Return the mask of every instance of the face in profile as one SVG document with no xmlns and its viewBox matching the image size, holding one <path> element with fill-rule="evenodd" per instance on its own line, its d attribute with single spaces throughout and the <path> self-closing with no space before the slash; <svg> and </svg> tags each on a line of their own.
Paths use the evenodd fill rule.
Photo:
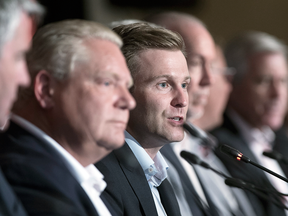
<svg viewBox="0 0 288 216">
<path fill-rule="evenodd" d="M 187 49 L 187 61 L 188 65 L 189 73 L 191 77 L 191 84 L 188 89 L 189 95 L 189 108 L 188 115 L 190 120 L 194 120 L 199 118 L 203 115 L 205 106 L 206 106 L 210 91 L 210 85 L 214 82 L 212 70 L 214 61 L 216 56 L 215 45 L 213 40 L 211 36 L 207 30 L 203 27 L 199 25 L 191 24 L 187 24 L 190 28 L 187 27 L 181 34 L 184 38 Z"/>
<path fill-rule="evenodd" d="M 168 142 L 181 141 L 184 136 L 182 125 L 184 123 L 188 106 L 188 97 L 187 88 L 190 81 L 187 65 L 185 58 L 181 51 L 173 51 L 153 49 L 149 49 L 140 53 L 136 58 L 140 65 L 138 70 L 133 77 L 134 79 L 134 85 L 132 93 L 136 101 L 137 105 L 135 109 L 131 111 L 127 131 L 145 148 L 160 146 Z"/>
<path fill-rule="evenodd" d="M 129 111 L 135 107 L 135 101 L 130 94 L 128 90 L 132 84 L 132 79 L 124 58 L 118 46 L 108 40 L 96 39 L 89 39 L 83 44 L 87 49 L 85 52 L 87 56 L 86 60 L 80 61 L 76 60 L 75 67 L 65 85 L 61 84 L 63 89 L 60 89 L 60 93 L 57 100 L 58 106 L 61 110 L 58 115 L 63 114 L 60 121 L 66 129 L 62 132 L 67 132 L 66 136 L 80 141 L 89 145 L 80 147 L 91 153 L 100 154 L 100 149 L 109 151 L 118 148 L 124 144 L 124 133 L 129 117 Z M 71 143 L 76 142 L 73 139 Z M 80 155 L 80 151 L 77 150 Z"/>
<path fill-rule="evenodd" d="M 214 83 L 211 85 L 209 99 L 208 97 L 207 103 L 204 110 L 204 115 L 200 118 L 194 121 L 194 124 L 207 131 L 212 129 L 218 126 L 222 123 L 222 118 L 224 110 L 226 106 L 229 95 L 232 89 L 231 81 L 233 77 L 233 70 L 227 67 L 225 58 L 221 49 L 218 45 L 216 51 L 217 54 L 214 63 L 213 73 Z"/>
<path fill-rule="evenodd" d="M 17 90 L 19 86 L 27 86 L 30 81 L 27 69 L 25 55 L 30 47 L 30 43 L 32 36 L 32 19 L 22 12 L 19 23 L 14 31 L 13 37 L 6 42 L 3 47 L 0 58 L 0 116 L 0 126 L 3 126 L 8 118 L 13 102 L 16 100 Z"/>
<path fill-rule="evenodd" d="M 232 94 L 234 103 L 233 107 L 237 107 L 237 112 L 249 123 L 253 126 L 260 128 L 265 125 L 269 126 L 273 129 L 279 128 L 282 124 L 286 109 L 287 95 L 287 63 L 284 56 L 278 53 L 262 53 L 251 56 L 248 62 L 249 67 L 247 72 L 239 82 L 240 83 L 235 84 Z"/>
</svg>

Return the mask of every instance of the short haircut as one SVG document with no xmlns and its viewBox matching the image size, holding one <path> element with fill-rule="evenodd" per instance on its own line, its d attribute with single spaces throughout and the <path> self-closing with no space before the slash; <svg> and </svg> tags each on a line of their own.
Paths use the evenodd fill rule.
<svg viewBox="0 0 288 216">
<path fill-rule="evenodd" d="M 44 10 L 42 6 L 35 1 L 29 0 L 0 0 L 0 55 L 2 52 L 2 50 L 5 43 L 11 38 L 12 38 L 16 28 L 20 21 L 20 16 L 22 12 L 23 12 L 29 15 L 33 16 L 36 21 L 40 21 L 41 18 L 44 12 Z"/>
<path fill-rule="evenodd" d="M 239 82 L 247 71 L 249 66 L 248 61 L 250 57 L 256 54 L 263 53 L 278 53 L 282 54 L 287 59 L 287 48 L 285 44 L 277 38 L 266 33 L 253 31 L 249 31 L 242 34 L 236 37 L 229 42 L 227 44 L 225 48 L 224 52 L 228 67 L 234 67 L 237 72 L 234 77 L 233 81 L 235 83 Z"/>
<path fill-rule="evenodd" d="M 135 23 L 126 25 L 122 25 L 118 26 L 113 29 L 115 32 L 119 34 L 123 41 L 122 51 L 125 57 L 127 64 L 133 78 L 139 68 L 140 64 L 139 63 L 138 55 L 142 52 L 146 50 L 153 49 L 168 50 L 175 51 L 180 50 L 186 57 L 185 50 L 185 46 L 184 42 L 182 38 L 179 34 L 159 26 L 151 25 L 149 23 L 140 23 Z"/>
<path fill-rule="evenodd" d="M 120 48 L 122 45 L 122 41 L 119 36 L 107 27 L 92 21 L 78 20 L 67 20 L 49 24 L 39 29 L 33 37 L 31 50 L 27 54 L 27 62 L 29 74 L 32 82 L 40 70 L 45 70 L 58 80 L 63 80 L 68 77 L 74 69 L 77 61 L 88 61 L 91 59 L 87 58 L 87 46 L 84 45 L 84 42 L 89 39 L 101 39 L 110 41 L 115 44 Z M 32 85 L 27 89 L 22 89 L 18 97 L 23 99 L 32 95 L 33 95 Z"/>
</svg>

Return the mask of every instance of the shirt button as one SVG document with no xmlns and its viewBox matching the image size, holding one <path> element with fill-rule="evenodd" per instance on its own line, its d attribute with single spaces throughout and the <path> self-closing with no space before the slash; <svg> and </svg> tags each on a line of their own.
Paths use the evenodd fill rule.
<svg viewBox="0 0 288 216">
<path fill-rule="evenodd" d="M 149 167 L 151 168 L 148 169 L 149 173 L 153 172 L 153 168 Z"/>
</svg>

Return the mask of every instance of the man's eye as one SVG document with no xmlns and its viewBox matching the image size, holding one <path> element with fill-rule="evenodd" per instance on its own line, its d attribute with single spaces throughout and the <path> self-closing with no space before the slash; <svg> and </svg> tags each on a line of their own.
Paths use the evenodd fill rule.
<svg viewBox="0 0 288 216">
<path fill-rule="evenodd" d="M 110 86 L 112 84 L 108 81 L 105 81 L 104 84 L 106 86 Z"/>
<path fill-rule="evenodd" d="M 159 83 L 158 86 L 160 86 L 161 88 L 165 88 L 169 85 L 166 83 Z"/>
<path fill-rule="evenodd" d="M 188 83 L 182 83 L 181 85 L 183 89 L 186 89 L 188 87 Z"/>
</svg>

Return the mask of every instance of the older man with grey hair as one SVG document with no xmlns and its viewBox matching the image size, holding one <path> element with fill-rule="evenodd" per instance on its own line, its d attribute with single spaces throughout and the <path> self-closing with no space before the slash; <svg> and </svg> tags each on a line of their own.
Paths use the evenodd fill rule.
<svg viewBox="0 0 288 216">
<path fill-rule="evenodd" d="M 25 86 L 29 84 L 29 80 L 25 59 L 25 54 L 28 50 L 30 46 L 30 42 L 32 37 L 33 23 L 31 16 L 35 19 L 39 19 L 43 12 L 43 8 L 38 4 L 30 0 L 1 0 L 0 3 L 0 105 L 0 127 L 4 125 L 8 118 L 11 107 L 16 95 L 18 86 Z"/>
<path fill-rule="evenodd" d="M 225 51 L 228 66 L 236 68 L 237 72 L 233 84 L 233 89 L 228 102 L 228 107 L 224 115 L 224 120 L 223 125 L 211 132 L 217 137 L 221 143 L 227 144 L 239 150 L 253 161 L 258 163 L 285 177 L 283 170 L 275 160 L 268 158 L 263 155 L 263 151 L 271 151 L 274 144 L 278 146 L 274 131 L 282 125 L 286 110 L 287 96 L 287 48 L 280 40 L 268 34 L 260 32 L 247 32 L 230 41 L 227 45 Z M 274 190 L 284 193 L 288 193 L 288 187 L 287 183 L 254 167 L 249 164 L 242 164 L 237 161 L 232 161 L 223 154 L 218 154 L 228 169 L 232 176 L 243 179 L 263 188 Z M 270 201 L 274 198 L 279 205 L 283 202 L 287 205 L 287 201 L 281 197 L 273 197 L 276 193 L 268 193 L 269 201 L 265 200 L 250 193 L 247 193 L 253 206 L 260 206 L 257 209 L 257 215 L 285 215 L 284 210 L 275 205 Z"/>
<path fill-rule="evenodd" d="M 129 110 L 134 108 L 135 102 L 128 90 L 132 83 L 132 79 L 124 58 L 121 52 L 122 39 L 108 28 L 94 22 L 81 20 L 68 20 L 47 25 L 38 30 L 33 38 L 31 51 L 27 55 L 28 68 L 32 83 L 29 88 L 20 91 L 19 98 L 16 102 L 11 117 L 11 124 L 8 130 L 0 136 L 0 142 L 7 145 L 0 145 L 0 164 L 7 178 L 17 193 L 28 213 L 32 215 L 79 215 L 83 216 L 114 215 L 113 210 L 106 201 L 99 198 L 106 185 L 103 176 L 93 164 L 105 156 L 112 150 L 123 145 L 124 141 L 124 133 L 129 115 Z"/>
<path fill-rule="evenodd" d="M 0 0 L 0 129 L 5 124 L 9 117 L 10 110 L 17 93 L 18 86 L 25 86 L 29 84 L 29 78 L 26 67 L 25 54 L 30 46 L 30 41 L 32 37 L 32 27 L 33 25 L 31 17 L 32 15 L 36 19 L 40 19 L 43 13 L 43 8 L 38 4 L 29 0 Z M 25 216 L 26 214 L 24 209 L 16 197 L 13 190 L 11 188 L 0 170 L 0 215 L 11 216 Z M 1 142 L 1 146 L 6 144 Z"/>
</svg>

